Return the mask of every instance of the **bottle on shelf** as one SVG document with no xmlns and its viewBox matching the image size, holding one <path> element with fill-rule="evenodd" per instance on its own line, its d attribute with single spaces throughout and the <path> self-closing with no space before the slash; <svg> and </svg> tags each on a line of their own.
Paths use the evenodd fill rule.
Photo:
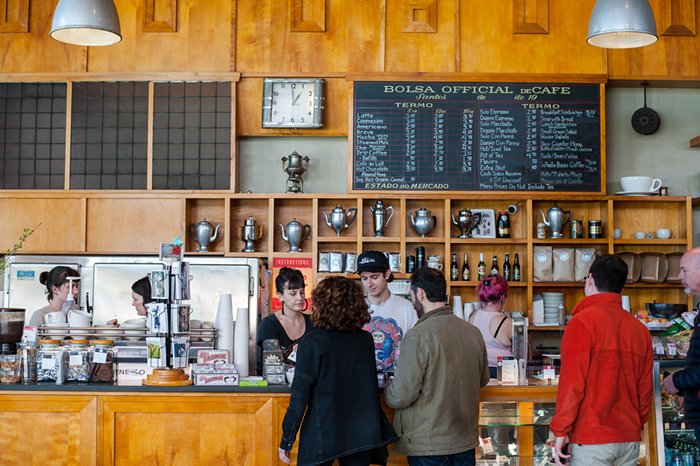
<svg viewBox="0 0 700 466">
<path fill-rule="evenodd" d="M 464 253 L 464 261 L 462 269 L 462 281 L 469 281 L 470 279 L 470 270 L 468 264 L 468 253 Z"/>
<path fill-rule="evenodd" d="M 513 281 L 517 282 L 521 281 L 521 271 L 519 261 L 518 254 L 517 252 L 514 256 L 513 271 L 512 276 L 513 274 Z"/>
<path fill-rule="evenodd" d="M 486 274 L 486 268 L 484 260 L 484 253 L 480 253 L 480 259 L 477 270 L 478 275 L 478 279 L 479 281 L 483 280 Z"/>
<path fill-rule="evenodd" d="M 451 281 L 457 281 L 459 278 L 459 267 L 457 261 L 457 254 L 453 252 L 452 256 L 451 269 L 451 278 L 450 276 Z"/>
<path fill-rule="evenodd" d="M 498 275 L 499 273 L 499 268 L 497 262 L 497 255 L 493 255 L 493 261 L 490 274 L 492 276 Z"/>
<path fill-rule="evenodd" d="M 507 282 L 511 280 L 511 265 L 509 261 L 509 253 L 505 253 L 505 261 L 503 265 L 503 276 Z"/>
</svg>

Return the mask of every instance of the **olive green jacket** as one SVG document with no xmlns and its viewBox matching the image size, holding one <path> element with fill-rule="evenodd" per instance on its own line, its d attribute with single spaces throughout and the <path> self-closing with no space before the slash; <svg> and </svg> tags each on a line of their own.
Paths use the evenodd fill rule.
<svg viewBox="0 0 700 466">
<path fill-rule="evenodd" d="M 490 374 L 486 349 L 480 331 L 473 325 L 454 315 L 452 309 L 445 306 L 426 313 L 420 318 L 415 326 L 407 332 L 402 341 L 394 380 L 384 389 L 384 397 L 388 406 L 395 408 L 394 427 L 400 437 L 395 451 L 401 455 L 416 456 L 448 455 L 471 450 L 479 445 L 478 429 L 480 389 L 488 383 Z"/>
</svg>

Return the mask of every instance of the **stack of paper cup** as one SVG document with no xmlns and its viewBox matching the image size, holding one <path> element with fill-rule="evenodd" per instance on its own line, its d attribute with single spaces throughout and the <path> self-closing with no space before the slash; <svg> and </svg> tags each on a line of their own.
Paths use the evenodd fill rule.
<svg viewBox="0 0 700 466">
<path fill-rule="evenodd" d="M 469 321 L 469 319 L 474 309 L 473 303 L 469 302 L 464 304 L 464 320 Z"/>
<path fill-rule="evenodd" d="M 631 309 L 630 296 L 621 296 L 622 300 L 622 306 L 626 311 L 631 312 Z"/>
<path fill-rule="evenodd" d="M 233 319 L 231 294 L 221 294 L 217 312 L 215 328 L 217 329 L 217 349 L 226 349 L 232 355 L 234 343 L 234 323 Z"/>
<path fill-rule="evenodd" d="M 234 343 L 235 345 L 233 362 L 240 377 L 247 377 L 250 375 L 249 368 L 249 340 L 250 336 L 248 310 L 247 308 L 237 308 L 235 331 L 235 338 Z"/>
<path fill-rule="evenodd" d="M 453 296 L 453 312 L 454 314 L 462 319 L 464 319 L 464 315 L 462 305 L 462 300 L 461 296 Z"/>
</svg>

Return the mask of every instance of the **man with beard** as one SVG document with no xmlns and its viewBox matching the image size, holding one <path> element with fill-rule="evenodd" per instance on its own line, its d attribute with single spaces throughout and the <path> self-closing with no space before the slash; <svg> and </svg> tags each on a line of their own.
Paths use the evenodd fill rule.
<svg viewBox="0 0 700 466">
<path fill-rule="evenodd" d="M 475 465 L 475 449 L 479 444 L 478 423 L 479 415 L 480 389 L 489 382 L 488 358 L 481 332 L 471 324 L 454 315 L 452 309 L 444 305 L 446 293 L 446 282 L 443 274 L 435 269 L 422 268 L 411 275 L 410 296 L 418 318 L 416 325 L 406 333 L 401 344 L 401 357 L 396 368 L 394 380 L 385 388 L 384 395 L 387 405 L 395 409 L 394 426 L 400 437 L 396 447 L 397 453 L 407 455 L 409 466 L 425 466 L 438 464 Z"/>
<path fill-rule="evenodd" d="M 684 370 L 676 372 L 670 376 L 665 377 L 662 383 L 663 389 L 670 395 L 682 395 L 681 401 L 686 421 L 694 425 L 696 440 L 700 441 L 700 400 L 699 396 L 700 382 L 700 334 L 698 330 L 700 319 L 696 318 L 694 324 L 694 331 L 691 338 L 684 366 Z M 693 248 L 681 257 L 679 278 L 687 295 L 700 295 L 700 248 Z"/>
</svg>

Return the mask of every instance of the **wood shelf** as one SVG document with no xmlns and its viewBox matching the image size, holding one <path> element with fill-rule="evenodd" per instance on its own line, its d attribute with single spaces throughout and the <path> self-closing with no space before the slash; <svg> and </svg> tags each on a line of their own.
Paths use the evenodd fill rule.
<svg viewBox="0 0 700 466">
<path fill-rule="evenodd" d="M 566 326 L 536 326 L 533 324 L 529 324 L 528 327 L 528 332 L 539 331 L 564 331 L 566 328 Z"/>
<path fill-rule="evenodd" d="M 332 243 L 357 243 L 357 237 L 335 236 L 330 237 L 317 237 L 317 242 Z"/>
<path fill-rule="evenodd" d="M 637 282 L 633 283 L 627 284 L 626 283 L 625 288 L 683 288 L 683 285 L 680 283 L 669 283 L 665 282 L 659 283 L 654 283 Z"/>
<path fill-rule="evenodd" d="M 448 285 L 451 287 L 476 287 L 481 281 L 448 281 Z M 522 281 L 518 282 L 512 281 L 508 281 L 508 286 L 512 288 L 513 287 L 527 287 L 529 282 L 524 282 Z"/>
<path fill-rule="evenodd" d="M 444 243 L 445 239 L 442 237 L 419 237 L 413 236 L 411 237 L 406 237 L 406 243 Z"/>
<path fill-rule="evenodd" d="M 542 287 L 562 287 L 560 288 L 568 287 L 581 288 L 585 286 L 585 282 L 532 282 L 533 288 Z"/>
<path fill-rule="evenodd" d="M 458 238 L 450 238 L 449 242 L 452 244 L 527 244 L 529 240 L 520 238 Z"/>
<path fill-rule="evenodd" d="M 554 245 L 561 244 L 578 244 L 582 245 L 589 244 L 607 244 L 609 240 L 604 238 L 600 239 L 580 238 L 573 239 L 569 238 L 561 238 L 557 239 L 549 238 L 543 239 L 533 239 L 532 242 L 534 244 Z"/>
<path fill-rule="evenodd" d="M 613 241 L 614 244 L 627 245 L 684 245 L 688 243 L 688 239 L 645 239 L 641 240 L 633 239 L 618 239 Z"/>
<path fill-rule="evenodd" d="M 242 257 L 261 258 L 268 257 L 272 256 L 272 254 L 268 252 L 264 252 L 259 251 L 255 252 L 236 252 L 226 253 L 225 256 L 228 257 Z M 276 255 L 279 254 L 278 252 Z"/>
<path fill-rule="evenodd" d="M 377 242 L 388 242 L 386 243 L 393 242 L 397 242 L 397 243 L 401 241 L 401 237 L 364 237 L 364 235 L 361 239 L 362 243 L 368 242 L 366 243 Z"/>
</svg>

